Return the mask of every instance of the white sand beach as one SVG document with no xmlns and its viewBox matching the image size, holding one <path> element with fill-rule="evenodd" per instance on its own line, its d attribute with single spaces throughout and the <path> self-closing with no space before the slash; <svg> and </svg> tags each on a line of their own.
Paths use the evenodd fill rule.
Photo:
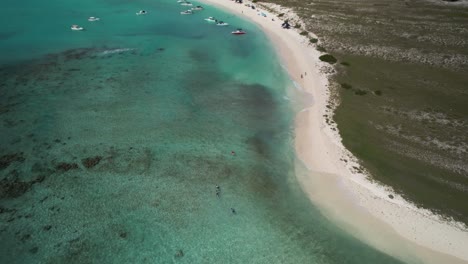
<svg viewBox="0 0 468 264">
<path fill-rule="evenodd" d="M 268 36 L 277 50 L 292 79 L 313 97 L 313 103 L 298 113 L 296 117 L 296 136 L 295 140 L 297 156 L 300 160 L 297 167 L 297 176 L 305 192 L 329 219 L 360 239 L 382 251 L 408 262 L 439 263 L 468 263 L 468 231 L 459 223 L 446 221 L 426 210 L 418 208 L 394 193 L 391 189 L 369 181 L 365 175 L 356 171 L 352 166 L 359 166 L 352 154 L 344 148 L 336 128 L 326 122 L 324 115 L 329 115 L 328 105 L 330 96 L 327 77 L 322 71 L 329 65 L 317 59 L 321 54 L 295 29 L 281 29 L 282 20 L 261 6 L 256 3 L 256 11 L 244 5 L 247 3 L 239 4 L 229 0 L 203 0 L 203 2 L 217 6 L 257 24 Z M 290 11 L 282 8 L 281 12 L 287 14 L 283 17 L 297 17 Z M 269 9 L 278 10 L 282 7 L 268 4 Z M 268 17 L 258 15 L 259 9 Z M 301 171 L 304 164 L 307 169 Z M 389 199 L 389 193 L 395 197 Z"/>
</svg>

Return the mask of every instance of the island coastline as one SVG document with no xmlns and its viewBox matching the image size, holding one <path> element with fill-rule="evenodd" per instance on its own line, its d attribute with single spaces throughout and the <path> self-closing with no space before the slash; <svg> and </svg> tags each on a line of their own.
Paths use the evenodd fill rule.
<svg viewBox="0 0 468 264">
<path fill-rule="evenodd" d="M 296 82 L 306 93 L 312 95 L 313 102 L 298 113 L 295 122 L 295 149 L 300 162 L 297 162 L 297 177 L 302 187 L 314 204 L 318 205 L 324 215 L 355 236 L 382 251 L 405 261 L 418 260 L 428 263 L 468 263 L 468 254 L 463 245 L 468 244 L 468 233 L 464 224 L 445 220 L 428 210 L 418 208 L 397 194 L 390 188 L 370 181 L 365 171 L 359 172 L 353 169 L 360 164 L 344 147 L 336 127 L 328 123 L 325 116 L 329 116 L 331 96 L 328 79 L 324 69 L 330 69 L 329 65 L 319 60 L 320 52 L 310 45 L 309 40 L 292 29 L 288 30 L 280 28 L 282 21 L 274 14 L 266 10 L 266 3 L 255 3 L 258 9 L 254 10 L 244 5 L 227 0 L 203 0 L 204 3 L 210 4 L 235 14 L 258 25 L 268 37 L 282 60 L 292 81 Z M 259 7 L 267 16 L 258 15 Z M 268 9 L 280 8 L 270 5 Z"/>
</svg>

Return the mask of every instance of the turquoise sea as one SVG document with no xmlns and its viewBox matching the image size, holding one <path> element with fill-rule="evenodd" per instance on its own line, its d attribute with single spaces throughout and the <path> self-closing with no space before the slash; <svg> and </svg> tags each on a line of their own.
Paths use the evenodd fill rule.
<svg viewBox="0 0 468 264">
<path fill-rule="evenodd" d="M 232 15 L 210 7 L 193 15 L 178 15 L 184 9 L 175 0 L 143 1 L 102 0 L 58 1 L 6 0 L 1 3 L 0 55 L 0 263 L 399 263 L 395 259 L 362 243 L 328 221 L 302 192 L 295 178 L 293 139 L 294 108 L 289 99 L 292 85 L 263 33 L 255 26 Z M 218 27 L 202 19 L 212 15 L 230 23 L 230 28 Z M 249 33 L 244 36 L 232 36 L 229 31 L 241 26 Z M 69 30 L 72 24 L 83 26 L 86 31 L 76 32 Z M 134 13 L 141 9 L 148 10 L 148 15 L 138 16 Z M 87 22 L 89 16 L 101 17 L 99 22 Z M 216 185 L 220 186 L 220 196 L 216 196 Z"/>
</svg>

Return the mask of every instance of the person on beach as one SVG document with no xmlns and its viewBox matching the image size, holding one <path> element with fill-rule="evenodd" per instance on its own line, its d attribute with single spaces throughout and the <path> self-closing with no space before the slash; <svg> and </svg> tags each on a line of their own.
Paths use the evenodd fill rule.
<svg viewBox="0 0 468 264">
<path fill-rule="evenodd" d="M 302 80 L 303 76 L 301 73 L 301 78 Z"/>
</svg>

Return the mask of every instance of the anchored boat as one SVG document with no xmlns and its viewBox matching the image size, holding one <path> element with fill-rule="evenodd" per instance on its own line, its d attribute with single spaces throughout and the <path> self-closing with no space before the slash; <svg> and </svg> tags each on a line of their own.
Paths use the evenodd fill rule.
<svg viewBox="0 0 468 264">
<path fill-rule="evenodd" d="M 232 34 L 237 35 L 242 35 L 247 33 L 241 29 L 237 29 L 237 30 L 231 32 Z"/>
<path fill-rule="evenodd" d="M 190 15 L 194 13 L 190 10 L 187 10 L 185 11 L 180 12 L 180 14 L 185 15 Z"/>
<path fill-rule="evenodd" d="M 72 25 L 71 28 L 71 30 L 76 31 L 80 31 L 84 30 L 84 28 L 77 25 Z"/>
</svg>

